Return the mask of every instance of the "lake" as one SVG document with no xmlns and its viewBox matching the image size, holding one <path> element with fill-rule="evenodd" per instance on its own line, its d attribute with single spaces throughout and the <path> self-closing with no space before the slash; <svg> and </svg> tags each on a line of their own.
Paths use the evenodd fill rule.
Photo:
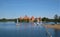
<svg viewBox="0 0 60 37">
<path fill-rule="evenodd" d="M 46 28 L 42 26 L 38 26 L 33 23 L 19 23 L 19 25 L 15 25 L 17 24 L 13 22 L 0 22 L 0 37 L 48 37 L 50 35 L 46 32 Z M 50 28 L 48 29 L 48 33 L 49 31 L 52 36 L 53 37 L 55 37 L 55 30 Z"/>
</svg>

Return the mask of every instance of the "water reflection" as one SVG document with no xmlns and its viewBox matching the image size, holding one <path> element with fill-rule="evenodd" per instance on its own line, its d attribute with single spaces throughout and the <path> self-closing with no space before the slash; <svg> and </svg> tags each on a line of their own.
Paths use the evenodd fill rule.
<svg viewBox="0 0 60 37">
<path fill-rule="evenodd" d="M 4 24 L 0 24 L 0 37 L 43 37 L 47 37 L 46 33 L 46 29 L 42 26 L 33 25 L 35 24 L 33 23 L 21 23 L 18 25 L 15 24 L 17 23 L 10 23 L 6 24 L 8 23 L 2 23 Z M 54 37 L 54 30 L 52 29 L 48 29 L 48 30 L 51 34 L 53 37 Z M 3 36 L 3 35 L 4 35 L 5 36 Z"/>
</svg>

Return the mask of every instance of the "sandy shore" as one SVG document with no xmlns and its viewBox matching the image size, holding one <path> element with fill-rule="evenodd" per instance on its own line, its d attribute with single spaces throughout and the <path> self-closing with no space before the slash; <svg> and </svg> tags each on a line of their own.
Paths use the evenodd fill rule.
<svg viewBox="0 0 60 37">
<path fill-rule="evenodd" d="M 52 28 L 60 30 L 60 24 L 56 24 L 54 25 L 45 25 L 45 27 L 50 28 Z"/>
</svg>

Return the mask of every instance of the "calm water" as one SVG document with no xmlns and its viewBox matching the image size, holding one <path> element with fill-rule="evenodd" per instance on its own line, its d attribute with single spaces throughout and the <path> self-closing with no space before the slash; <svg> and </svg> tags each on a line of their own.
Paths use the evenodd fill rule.
<svg viewBox="0 0 60 37">
<path fill-rule="evenodd" d="M 19 23 L 21 24 L 17 26 L 16 23 L 12 22 L 0 22 L 0 37 L 48 37 L 48 35 L 45 28 L 43 26 L 39 26 L 35 25 L 32 23 Z M 48 29 L 48 30 L 52 36 L 53 37 L 55 37 L 55 33 L 54 29 Z"/>
</svg>

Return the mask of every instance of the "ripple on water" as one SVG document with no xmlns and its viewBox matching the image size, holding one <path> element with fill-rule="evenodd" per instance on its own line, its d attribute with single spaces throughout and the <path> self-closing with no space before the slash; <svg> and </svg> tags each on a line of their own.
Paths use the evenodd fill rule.
<svg viewBox="0 0 60 37">
<path fill-rule="evenodd" d="M 46 29 L 42 26 L 37 26 L 33 25 L 30 23 L 22 23 L 18 26 L 16 26 L 16 23 L 5 23 L 1 24 L 0 22 L 0 37 L 47 37 L 46 33 Z M 54 30 L 53 29 L 49 29 L 49 31 L 52 35 L 53 37 L 54 35 Z"/>
</svg>

